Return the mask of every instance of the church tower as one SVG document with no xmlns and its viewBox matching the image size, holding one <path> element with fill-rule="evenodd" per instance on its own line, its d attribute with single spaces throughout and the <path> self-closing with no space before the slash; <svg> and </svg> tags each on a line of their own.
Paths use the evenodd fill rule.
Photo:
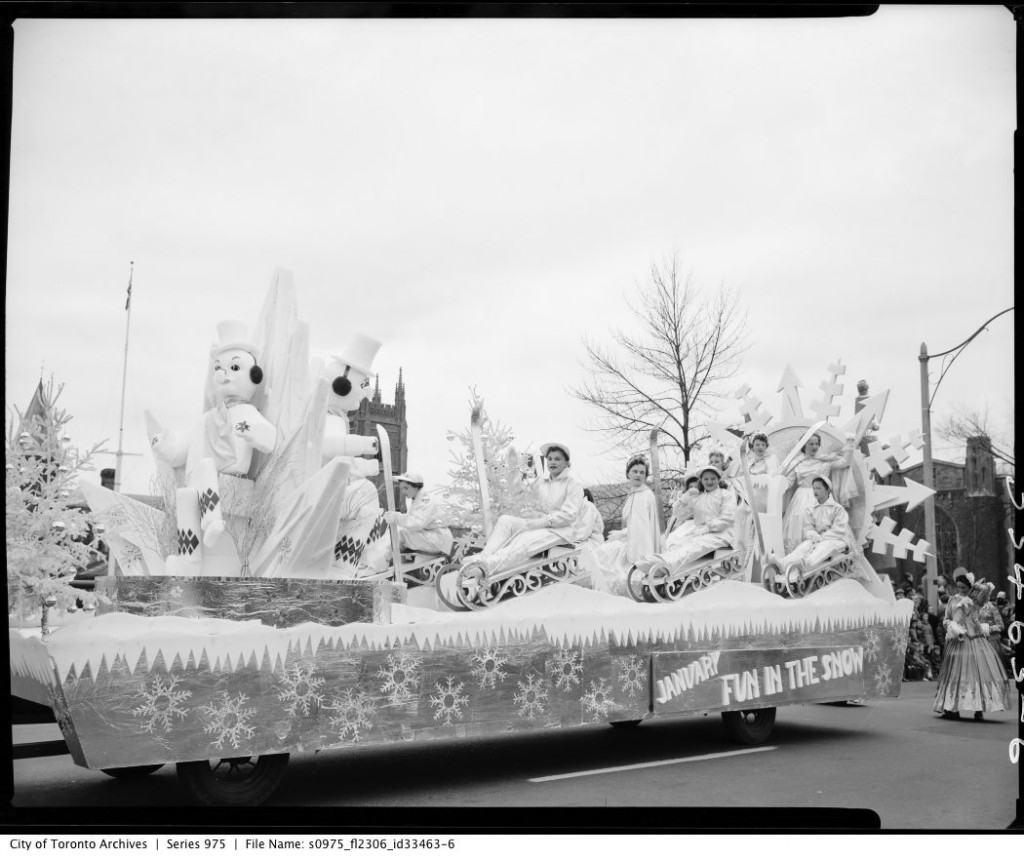
<svg viewBox="0 0 1024 859">
<path fill-rule="evenodd" d="M 351 414 L 351 429 L 354 434 L 377 438 L 376 425 L 381 425 L 386 429 L 391 443 L 392 467 L 395 474 L 404 473 L 408 468 L 407 422 L 406 417 L 405 389 L 401 367 L 394 391 L 394 401 L 392 405 L 382 401 L 379 373 L 376 377 L 372 396 L 361 401 L 357 410 Z M 380 491 L 383 486 L 382 476 L 373 481 Z"/>
</svg>

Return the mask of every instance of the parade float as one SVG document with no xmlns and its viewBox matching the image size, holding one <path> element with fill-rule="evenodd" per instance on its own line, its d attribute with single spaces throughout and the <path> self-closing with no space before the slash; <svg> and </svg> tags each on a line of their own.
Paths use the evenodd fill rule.
<svg viewBox="0 0 1024 859">
<path fill-rule="evenodd" d="M 249 805 L 265 802 L 280 783 L 291 752 L 562 728 L 591 724 L 634 725 L 651 718 L 719 712 L 731 738 L 750 745 L 767 741 L 779 706 L 899 695 L 911 610 L 874 572 L 780 591 L 771 548 L 779 537 L 785 488 L 768 491 L 764 517 L 754 517 L 757 547 L 743 557 L 749 576 L 708 578 L 701 587 L 676 587 L 661 572 L 633 585 L 641 599 L 624 598 L 551 577 L 531 577 L 536 587 L 503 588 L 507 578 L 472 588 L 459 578 L 481 541 L 471 534 L 444 557 L 403 559 L 393 533 L 386 538 L 379 502 L 358 485 L 379 470 L 390 479 L 389 441 L 382 427 L 375 439 L 349 435 L 343 407 L 369 372 L 377 342 L 362 337 L 320 362 L 310 360 L 308 326 L 299 321 L 290 275 L 278 271 L 252 334 L 236 322 L 219 325 L 210 356 L 202 418 L 178 437 L 151 414 L 146 421 L 165 490 L 163 511 L 97 486 L 82 486 L 118 565 L 115 574 L 97 580 L 98 607 L 68 624 L 54 617 L 50 633 L 11 625 L 10 662 L 13 693 L 51 708 L 75 764 L 119 777 L 140 777 L 172 762 L 192 795 L 203 803 Z M 859 536 L 906 553 L 913 535 L 892 536 L 892 524 L 874 523 L 870 513 L 907 500 L 896 487 L 873 487 L 870 456 L 855 461 L 861 489 Z M 848 428 L 828 429 L 835 378 L 817 418 L 805 419 L 793 402 L 771 437 L 783 457 L 811 430 L 845 445 Z M 894 453 L 864 438 L 884 406 L 884 399 L 870 401 L 851 423 L 855 443 L 873 444 L 878 464 Z M 469 605 L 436 585 L 444 578 L 466 592 L 487 592 L 486 611 L 451 611 Z M 746 432 L 770 423 L 745 390 Z M 484 518 L 488 517 L 486 465 L 480 457 Z M 531 568 L 550 567 L 557 557 L 531 561 Z"/>
</svg>

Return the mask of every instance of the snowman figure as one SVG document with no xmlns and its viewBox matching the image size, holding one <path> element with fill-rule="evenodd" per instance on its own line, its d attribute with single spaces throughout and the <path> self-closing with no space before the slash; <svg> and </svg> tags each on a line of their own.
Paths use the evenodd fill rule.
<svg viewBox="0 0 1024 859">
<path fill-rule="evenodd" d="M 324 464 L 339 456 L 349 464 L 349 482 L 346 488 L 338 529 L 333 564 L 335 571 L 350 575 L 380 571 L 387 567 L 386 526 L 376 487 L 368 480 L 379 473 L 379 461 L 360 457 L 375 457 L 378 453 L 378 439 L 350 434 L 349 415 L 366 395 L 372 363 L 382 343 L 364 335 L 356 334 L 339 354 L 331 355 L 322 372 L 330 387 L 322 451 Z"/>
<path fill-rule="evenodd" d="M 171 575 L 236 575 L 238 559 L 230 535 L 225 535 L 221 480 L 245 480 L 255 451 L 270 453 L 277 442 L 277 430 L 251 402 L 264 380 L 256 348 L 247 337 L 244 325 L 232 319 L 217 324 L 218 341 L 211 350 L 211 379 L 216 405 L 205 413 L 190 433 L 181 435 L 162 429 L 147 410 L 146 417 L 151 446 L 155 456 L 172 467 L 184 467 L 185 487 L 177 490 L 178 553 L 167 558 L 166 572 Z M 203 564 L 203 548 L 208 550 L 210 564 Z"/>
</svg>

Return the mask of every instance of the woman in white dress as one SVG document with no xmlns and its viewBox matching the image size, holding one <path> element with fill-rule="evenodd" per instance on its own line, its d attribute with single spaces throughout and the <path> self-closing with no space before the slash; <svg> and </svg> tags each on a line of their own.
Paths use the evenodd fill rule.
<svg viewBox="0 0 1024 859">
<path fill-rule="evenodd" d="M 803 512 L 803 541 L 781 560 L 783 573 L 788 576 L 791 568 L 795 566 L 801 572 L 814 568 L 827 560 L 833 555 L 845 549 L 852 551 L 855 547 L 854 536 L 850 527 L 847 511 L 831 497 L 832 485 L 827 477 L 819 476 L 812 479 L 812 487 L 815 503 Z"/>
<path fill-rule="evenodd" d="M 606 543 L 585 547 L 581 559 L 582 566 L 590 572 L 592 588 L 627 597 L 626 577 L 633 564 L 655 551 L 659 524 L 656 497 L 647 484 L 648 466 L 646 459 L 639 455 L 631 458 L 627 463 L 628 494 L 625 500 L 621 516 L 621 529 L 610 531 Z"/>
<path fill-rule="evenodd" d="M 659 561 L 673 568 L 677 568 L 691 563 L 719 549 L 735 546 L 734 526 L 736 505 L 735 492 L 724 485 L 720 469 L 709 465 L 700 471 L 700 484 L 697 496 L 692 500 L 692 507 L 694 526 L 687 538 L 659 553 L 648 556 L 637 563 L 639 569 L 646 570 Z"/>
<path fill-rule="evenodd" d="M 778 462 L 776 456 L 768 452 L 769 446 L 769 441 L 765 433 L 755 433 L 752 437 L 750 443 L 751 456 L 748 461 L 748 472 L 750 476 L 754 494 L 753 502 L 757 510 L 762 513 L 767 513 L 767 496 L 770 477 L 778 472 Z"/>
<path fill-rule="evenodd" d="M 672 499 L 672 514 L 666 530 L 666 536 L 664 542 L 664 548 L 669 548 L 683 542 L 691 536 L 693 530 L 696 526 L 693 517 L 693 503 L 698 495 L 700 480 L 697 475 L 690 475 L 685 478 L 684 490 Z"/>
<path fill-rule="evenodd" d="M 796 487 L 786 509 L 783 519 L 783 539 L 785 553 L 790 554 L 803 540 L 804 512 L 816 503 L 812 488 L 812 481 L 819 476 L 827 477 L 833 485 L 840 486 L 841 482 L 835 472 L 849 467 L 854 449 L 852 437 L 848 438 L 840 454 L 821 454 L 821 436 L 815 432 L 805 444 L 800 453 L 783 473 L 790 485 Z M 837 501 L 845 506 L 850 499 L 837 492 Z"/>
</svg>

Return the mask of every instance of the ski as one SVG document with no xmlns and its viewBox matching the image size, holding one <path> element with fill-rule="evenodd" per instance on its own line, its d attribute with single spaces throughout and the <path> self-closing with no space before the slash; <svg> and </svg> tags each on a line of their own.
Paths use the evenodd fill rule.
<svg viewBox="0 0 1024 859">
<path fill-rule="evenodd" d="M 658 454 L 658 440 L 659 428 L 655 428 L 650 431 L 650 466 L 654 492 L 656 500 L 656 507 L 658 519 L 658 526 L 655 537 L 655 551 L 660 554 L 662 547 L 662 535 L 666 524 L 662 492 L 660 470 Z"/>
<path fill-rule="evenodd" d="M 471 432 L 473 448 L 479 482 L 484 533 L 485 539 L 491 535 L 492 525 L 489 494 L 489 486 L 486 463 L 484 458 L 482 434 L 482 402 L 473 408 L 471 415 Z"/>
<path fill-rule="evenodd" d="M 390 438 L 385 428 L 377 423 L 376 427 L 379 443 L 384 481 L 386 500 L 389 512 L 396 513 L 395 489 L 393 477 Z M 402 582 L 400 542 L 396 523 L 389 524 L 393 554 L 394 580 L 398 583 Z"/>
</svg>

